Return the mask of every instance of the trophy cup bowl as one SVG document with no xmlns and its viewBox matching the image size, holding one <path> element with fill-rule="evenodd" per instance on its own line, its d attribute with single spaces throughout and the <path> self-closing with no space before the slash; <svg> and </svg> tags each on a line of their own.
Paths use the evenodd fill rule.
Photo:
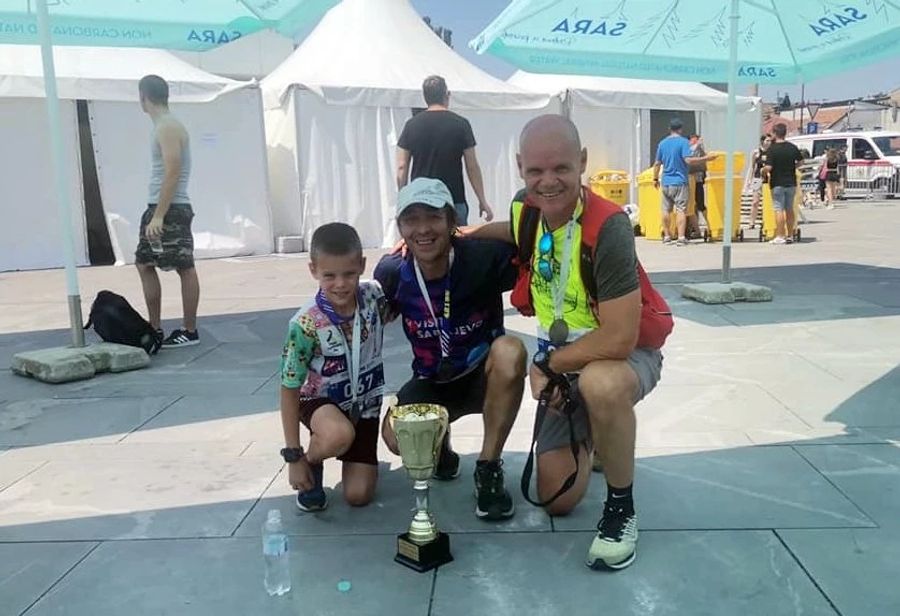
<svg viewBox="0 0 900 616">
<path fill-rule="evenodd" d="M 414 483 L 416 511 L 407 533 L 398 536 L 398 550 L 395 561 L 420 572 L 428 571 L 453 560 L 449 547 L 449 538 L 447 534 L 438 531 L 429 508 L 429 481 L 432 476 L 449 423 L 448 411 L 444 407 L 433 404 L 410 404 L 389 408 L 389 422 L 395 435 L 403 464 Z"/>
</svg>

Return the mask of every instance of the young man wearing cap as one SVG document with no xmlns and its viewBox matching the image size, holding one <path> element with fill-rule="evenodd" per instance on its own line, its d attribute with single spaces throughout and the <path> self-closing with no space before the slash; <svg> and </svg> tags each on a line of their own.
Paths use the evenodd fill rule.
<svg viewBox="0 0 900 616">
<path fill-rule="evenodd" d="M 670 226 L 671 214 L 674 208 L 676 216 L 676 225 L 678 236 L 675 246 L 686 246 L 686 211 L 689 198 L 688 165 L 702 163 L 715 159 L 716 155 L 693 156 L 690 143 L 682 134 L 683 124 L 679 118 L 673 118 L 670 122 L 670 135 L 662 140 L 658 145 L 653 172 L 654 187 L 660 188 L 660 172 L 662 168 L 661 198 L 663 233 L 663 243 L 671 244 Z"/>
<path fill-rule="evenodd" d="M 451 423 L 463 415 L 482 413 L 484 424 L 482 448 L 475 467 L 476 517 L 495 521 L 513 516 L 513 500 L 505 488 L 501 454 L 522 399 L 527 354 L 520 339 L 504 334 L 502 293 L 512 288 L 517 273 L 511 262 L 515 248 L 502 242 L 454 237 L 456 221 L 452 195 L 444 183 L 436 179 L 418 178 L 399 190 L 396 222 L 409 250 L 406 258 L 398 254 L 384 256 L 373 274 L 381 285 L 393 312 L 400 315 L 402 327 L 413 349 L 413 378 L 398 391 L 398 404 L 433 403 L 447 407 Z M 459 476 L 459 456 L 451 450 L 447 437 L 435 471 L 435 478 L 449 480 Z M 386 417 L 381 431 L 387 447 L 398 454 L 396 440 Z"/>
</svg>

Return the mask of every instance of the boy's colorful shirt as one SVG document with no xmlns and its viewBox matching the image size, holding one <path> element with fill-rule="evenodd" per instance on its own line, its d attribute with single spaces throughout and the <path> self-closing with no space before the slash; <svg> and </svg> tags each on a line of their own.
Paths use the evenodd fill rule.
<svg viewBox="0 0 900 616">
<path fill-rule="evenodd" d="M 313 299 L 299 310 L 290 321 L 281 361 L 281 381 L 283 388 L 299 389 L 302 398 L 327 397 L 349 415 L 352 405 L 352 393 L 345 349 L 351 347 L 352 319 L 342 327 L 335 325 Z M 375 281 L 360 282 L 358 303 L 361 321 L 360 369 L 357 390 L 358 400 L 363 403 L 361 418 L 377 418 L 380 414 L 384 385 L 384 375 L 382 359 L 384 316 L 386 304 L 380 285 Z"/>
</svg>

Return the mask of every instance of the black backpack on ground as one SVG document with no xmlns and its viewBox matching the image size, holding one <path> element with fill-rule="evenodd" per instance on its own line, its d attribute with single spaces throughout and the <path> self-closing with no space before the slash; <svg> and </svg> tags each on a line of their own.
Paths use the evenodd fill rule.
<svg viewBox="0 0 900 616">
<path fill-rule="evenodd" d="M 162 339 L 149 323 L 132 307 L 124 297 L 107 290 L 102 290 L 97 294 L 90 311 L 88 322 L 84 326 L 85 330 L 92 326 L 96 332 L 104 341 L 142 348 L 150 355 L 155 354 L 161 346 Z"/>
</svg>

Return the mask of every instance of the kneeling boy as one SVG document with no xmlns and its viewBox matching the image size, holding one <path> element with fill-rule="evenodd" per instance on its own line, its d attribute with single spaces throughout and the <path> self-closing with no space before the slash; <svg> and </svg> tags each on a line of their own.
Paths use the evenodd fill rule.
<svg viewBox="0 0 900 616">
<path fill-rule="evenodd" d="M 377 478 L 377 441 L 384 383 L 382 352 L 385 299 L 377 282 L 359 282 L 365 266 L 360 240 L 354 228 L 342 223 L 329 223 L 318 228 L 313 234 L 309 268 L 320 287 L 316 297 L 297 312 L 290 322 L 281 362 L 281 415 L 286 446 L 281 453 L 288 466 L 289 484 L 298 491 L 297 507 L 304 512 L 323 510 L 328 504 L 322 484 L 324 460 L 334 457 L 343 462 L 342 477 L 344 499 L 352 506 L 364 506 L 373 499 Z M 310 437 L 306 451 L 300 446 L 300 423 L 309 429 Z"/>
</svg>

